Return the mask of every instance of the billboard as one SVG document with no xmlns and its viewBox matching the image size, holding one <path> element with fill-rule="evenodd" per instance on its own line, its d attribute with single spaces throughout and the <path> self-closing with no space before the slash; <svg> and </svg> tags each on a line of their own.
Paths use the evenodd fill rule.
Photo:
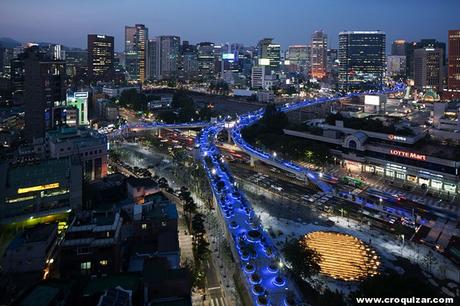
<svg viewBox="0 0 460 306">
<path fill-rule="evenodd" d="M 364 100 L 364 104 L 367 105 L 380 106 L 380 97 L 378 96 L 365 95 Z"/>
<path fill-rule="evenodd" d="M 270 59 L 266 58 L 261 58 L 258 60 L 258 64 L 261 66 L 269 66 L 270 64 Z"/>
<path fill-rule="evenodd" d="M 232 53 L 223 53 L 222 55 L 222 59 L 225 60 L 235 60 L 235 55 Z"/>
</svg>

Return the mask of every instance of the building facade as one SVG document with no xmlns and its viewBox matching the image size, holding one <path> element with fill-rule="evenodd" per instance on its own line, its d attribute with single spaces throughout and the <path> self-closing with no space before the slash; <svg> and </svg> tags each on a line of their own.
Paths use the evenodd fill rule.
<svg viewBox="0 0 460 306">
<path fill-rule="evenodd" d="M 414 50 L 414 77 L 415 87 L 420 90 L 434 89 L 438 92 L 442 91 L 443 85 L 444 74 L 443 71 L 443 61 L 444 53 L 443 49 L 439 48 L 434 48 L 428 47 L 426 48 L 418 48 Z"/>
<path fill-rule="evenodd" d="M 446 96 L 451 99 L 460 99 L 460 30 L 450 30 L 448 33 L 449 38 L 448 43 L 448 81 L 447 79 L 448 86 Z"/>
<path fill-rule="evenodd" d="M 147 68 L 148 42 L 148 29 L 142 24 L 137 24 L 134 26 L 125 26 L 125 68 L 128 74 L 129 80 L 142 83 L 145 81 L 146 77 Z"/>
<path fill-rule="evenodd" d="M 82 202 L 82 167 L 79 160 L 67 157 L 58 159 L 47 159 L 30 163 L 17 164 L 15 165 L 6 163 L 0 164 L 0 223 L 7 223 L 40 217 L 68 211 L 70 209 L 80 209 Z"/>
<path fill-rule="evenodd" d="M 358 90 L 359 91 L 373 89 L 379 89 L 383 87 L 384 74 L 386 66 L 385 62 L 386 58 L 386 38 L 385 33 L 378 31 L 349 31 L 339 33 L 339 51 L 338 55 L 339 59 L 339 89 L 346 92 Z"/>
<path fill-rule="evenodd" d="M 326 77 L 327 73 L 327 35 L 322 31 L 317 31 L 312 34 L 311 45 L 311 55 L 310 59 L 311 69 L 311 77 L 318 79 L 322 79 Z"/>
<path fill-rule="evenodd" d="M 88 34 L 88 42 L 87 46 L 88 50 L 88 77 L 90 81 L 95 82 L 101 81 L 104 82 L 109 82 L 113 80 L 114 74 L 114 37 L 105 35 L 93 34 Z"/>
<path fill-rule="evenodd" d="M 65 92 L 66 70 L 65 61 L 50 60 L 38 50 L 38 46 L 26 49 L 27 56 L 24 61 L 24 88 L 25 110 L 25 134 L 26 140 L 30 142 L 35 138 L 43 138 L 46 130 L 51 129 L 53 125 L 51 115 L 53 106 L 61 104 L 66 100 Z"/>
<path fill-rule="evenodd" d="M 177 77 L 179 69 L 180 61 L 180 37 L 176 36 L 158 36 L 156 40 L 157 41 L 156 58 L 156 74 L 159 79 L 172 79 Z"/>
<path fill-rule="evenodd" d="M 62 128 L 52 131 L 48 131 L 46 135 L 47 152 L 51 158 L 73 157 L 78 159 L 81 161 L 83 168 L 83 175 L 85 179 L 90 180 L 98 179 L 107 176 L 107 140 L 106 136 L 87 128 Z"/>
</svg>

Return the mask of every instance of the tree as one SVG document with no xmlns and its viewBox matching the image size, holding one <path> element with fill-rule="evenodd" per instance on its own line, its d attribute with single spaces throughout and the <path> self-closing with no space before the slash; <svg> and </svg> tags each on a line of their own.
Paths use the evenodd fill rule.
<svg viewBox="0 0 460 306">
<path fill-rule="evenodd" d="M 158 119 L 163 121 L 166 123 L 174 123 L 178 121 L 178 117 L 176 113 L 172 111 L 168 110 L 167 111 L 163 111 L 157 114 Z"/>
<path fill-rule="evenodd" d="M 319 273 L 320 269 L 320 265 L 319 264 L 321 260 L 320 255 L 314 250 L 308 247 L 305 243 L 300 240 L 292 239 L 286 243 L 283 249 L 284 254 L 286 259 L 290 264 L 294 273 L 305 279 L 310 277 Z"/>
<path fill-rule="evenodd" d="M 204 215 L 200 213 L 197 214 L 192 217 L 192 226 L 193 232 L 196 236 L 201 237 L 205 234 L 204 217 Z"/>
</svg>

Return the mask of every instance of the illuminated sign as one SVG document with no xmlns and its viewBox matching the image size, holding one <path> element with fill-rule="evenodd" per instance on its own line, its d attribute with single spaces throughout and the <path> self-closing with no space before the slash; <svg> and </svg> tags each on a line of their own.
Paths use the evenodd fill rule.
<svg viewBox="0 0 460 306">
<path fill-rule="evenodd" d="M 270 64 L 270 59 L 266 58 L 260 58 L 258 61 L 259 65 L 262 66 L 269 66 Z"/>
<path fill-rule="evenodd" d="M 88 92 L 76 92 L 74 95 L 75 98 L 88 98 Z"/>
<path fill-rule="evenodd" d="M 427 158 L 426 155 L 424 155 L 412 152 L 408 152 L 394 149 L 390 149 L 389 152 L 389 154 L 396 156 L 418 160 L 426 161 Z"/>
<path fill-rule="evenodd" d="M 49 184 L 41 185 L 29 187 L 21 188 L 18 189 L 17 193 L 20 194 L 37 191 L 41 191 L 50 189 L 59 188 L 60 184 L 58 183 L 51 183 Z"/>
<path fill-rule="evenodd" d="M 380 97 L 378 96 L 365 95 L 364 100 L 365 105 L 370 105 L 379 106 L 380 104 Z"/>
<path fill-rule="evenodd" d="M 235 55 L 232 53 L 223 53 L 222 55 L 222 59 L 225 60 L 233 60 L 235 59 Z"/>
<path fill-rule="evenodd" d="M 405 137 L 394 135 L 390 134 L 389 136 L 388 134 L 388 139 L 390 140 L 403 141 L 407 141 L 407 138 Z"/>
</svg>

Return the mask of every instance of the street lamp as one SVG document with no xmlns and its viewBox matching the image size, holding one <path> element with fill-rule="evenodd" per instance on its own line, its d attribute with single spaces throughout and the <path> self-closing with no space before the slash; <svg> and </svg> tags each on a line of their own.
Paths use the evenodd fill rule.
<svg viewBox="0 0 460 306">
<path fill-rule="evenodd" d="M 276 158 L 277 157 L 277 153 L 275 152 L 273 152 L 273 157 Z"/>
<path fill-rule="evenodd" d="M 216 175 L 217 172 L 215 168 L 214 167 L 211 171 L 212 175 Z"/>
</svg>

